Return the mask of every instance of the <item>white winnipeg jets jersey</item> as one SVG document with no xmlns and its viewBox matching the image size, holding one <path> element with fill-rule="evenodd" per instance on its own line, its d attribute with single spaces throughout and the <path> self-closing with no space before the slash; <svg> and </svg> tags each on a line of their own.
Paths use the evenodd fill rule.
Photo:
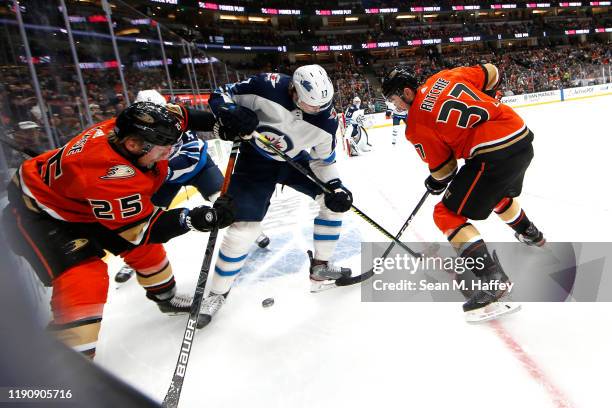
<svg viewBox="0 0 612 408">
<path fill-rule="evenodd" d="M 396 108 L 394 104 L 390 102 L 386 102 L 387 108 L 387 112 L 388 112 L 393 115 L 393 117 L 399 118 L 402 119 L 406 119 L 407 117 L 407 111 L 405 110 L 400 110 Z"/>
<path fill-rule="evenodd" d="M 220 104 L 232 102 L 250 109 L 257 114 L 259 121 L 257 131 L 265 136 L 281 150 L 292 158 L 301 158 L 306 157 L 310 159 L 310 167 L 318 178 L 325 182 L 339 177 L 335 164 L 336 131 L 338 126 L 337 114 L 333 106 L 315 115 L 307 114 L 298 109 L 289 91 L 289 87 L 292 80 L 290 76 L 276 73 L 269 73 L 255 75 L 241 82 L 226 85 L 220 88 L 210 97 L 209 104 L 215 114 Z M 262 156 L 279 161 L 284 160 L 255 139 L 255 147 Z"/>
</svg>

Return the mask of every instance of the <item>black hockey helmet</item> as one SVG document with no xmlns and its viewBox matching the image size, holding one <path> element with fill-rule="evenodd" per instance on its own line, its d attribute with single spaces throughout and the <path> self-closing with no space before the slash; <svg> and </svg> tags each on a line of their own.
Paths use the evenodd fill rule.
<svg viewBox="0 0 612 408">
<path fill-rule="evenodd" d="M 142 137 L 144 141 L 152 145 L 165 146 L 172 145 L 178 142 L 182 134 L 181 124 L 178 118 L 163 106 L 150 102 L 138 102 L 129 106 L 120 113 L 117 117 L 115 125 L 115 132 L 120 140 L 129 135 L 134 135 Z"/>
<path fill-rule="evenodd" d="M 413 71 L 406 67 L 400 66 L 396 66 L 384 76 L 382 83 L 383 96 L 388 99 L 393 95 L 403 95 L 403 88 L 409 88 L 416 92 L 416 90 L 420 84 Z"/>
</svg>

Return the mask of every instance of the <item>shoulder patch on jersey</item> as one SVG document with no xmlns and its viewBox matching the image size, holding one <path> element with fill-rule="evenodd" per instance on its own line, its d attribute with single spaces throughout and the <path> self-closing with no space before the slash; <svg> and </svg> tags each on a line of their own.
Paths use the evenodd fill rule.
<svg viewBox="0 0 612 408">
<path fill-rule="evenodd" d="M 266 79 L 271 82 L 271 83 L 274 88 L 279 81 L 280 79 L 281 78 L 279 74 L 275 73 L 268 73 Z"/>
<path fill-rule="evenodd" d="M 127 165 L 117 165 L 108 169 L 106 175 L 99 178 L 104 179 L 121 179 L 134 177 L 136 173 L 134 169 Z"/>
</svg>

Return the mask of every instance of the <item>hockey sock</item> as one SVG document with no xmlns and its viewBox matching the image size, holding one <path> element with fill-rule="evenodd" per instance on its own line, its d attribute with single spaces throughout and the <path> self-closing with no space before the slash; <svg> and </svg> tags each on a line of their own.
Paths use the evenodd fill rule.
<svg viewBox="0 0 612 408">
<path fill-rule="evenodd" d="M 232 249 L 226 247 L 223 253 L 223 246 L 219 252 L 217 261 L 215 265 L 213 283 L 211 287 L 211 292 L 217 294 L 223 294 L 229 291 L 235 279 L 240 272 L 245 263 L 248 253 L 238 254 L 233 254 L 234 256 L 228 255 Z"/>
<path fill-rule="evenodd" d="M 495 208 L 494 211 L 506 224 L 519 234 L 524 234 L 526 230 L 530 225 L 531 223 L 529 219 L 521 208 L 517 200 L 508 197 L 501 200 Z"/>
<path fill-rule="evenodd" d="M 211 283 L 211 292 L 215 294 L 226 294 L 231 288 L 234 281 L 245 264 L 249 250 L 254 241 L 261 232 L 260 222 L 236 222 L 228 228 L 220 248 L 218 257 L 215 265 L 213 279 Z"/>
<path fill-rule="evenodd" d="M 156 302 L 168 300 L 174 296 L 176 284 L 170 263 L 166 259 L 164 264 L 151 273 L 151 270 L 136 269 L 136 276 L 139 283 L 146 291 L 146 297 Z"/>
<path fill-rule="evenodd" d="M 55 337 L 67 346 L 91 359 L 95 357 L 96 348 L 102 317 L 89 317 L 77 321 L 62 323 L 51 322 L 48 326 L 48 330 L 52 332 Z"/>
<path fill-rule="evenodd" d="M 51 306 L 53 313 L 53 320 L 47 328 L 61 341 L 67 346 L 84 355 L 93 358 L 95 354 L 97 341 L 104 309 L 107 297 L 108 283 L 107 265 L 99 258 L 90 258 L 89 260 L 78 264 L 66 270 L 54 279 Z"/>
<path fill-rule="evenodd" d="M 463 266 L 471 270 L 476 276 L 481 277 L 485 275 L 487 270 L 495 263 L 489 252 L 485 243 L 481 237 L 477 229 L 468 222 L 458 228 L 448 236 L 448 239 L 464 262 Z"/>
<path fill-rule="evenodd" d="M 337 244 L 339 238 L 342 225 L 342 213 L 337 213 L 330 210 L 325 206 L 324 202 L 323 195 L 319 195 L 316 200 L 320 206 L 320 210 L 318 215 L 314 220 L 313 240 L 314 242 L 314 259 L 322 261 L 328 261 L 331 257 Z"/>
</svg>

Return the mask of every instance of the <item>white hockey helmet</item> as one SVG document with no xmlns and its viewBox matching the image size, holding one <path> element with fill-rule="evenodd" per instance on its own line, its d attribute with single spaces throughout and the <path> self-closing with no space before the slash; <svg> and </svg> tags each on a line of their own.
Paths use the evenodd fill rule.
<svg viewBox="0 0 612 408">
<path fill-rule="evenodd" d="M 302 66 L 296 69 L 293 75 L 293 84 L 298 96 L 298 107 L 308 113 L 317 113 L 326 109 L 331 105 L 334 93 L 333 85 L 324 68 L 319 65 L 314 64 Z M 299 106 L 304 104 L 309 106 Z M 316 109 L 307 109 L 311 107 Z"/>
<path fill-rule="evenodd" d="M 355 105 L 359 105 L 361 103 L 361 99 L 357 96 L 356 95 L 353 99 L 353 104 Z"/>
<path fill-rule="evenodd" d="M 162 96 L 159 92 L 155 90 L 150 89 L 148 90 L 143 90 L 139 91 L 136 97 L 135 102 L 151 102 L 158 105 L 165 106 L 167 102 L 164 96 Z"/>
</svg>

